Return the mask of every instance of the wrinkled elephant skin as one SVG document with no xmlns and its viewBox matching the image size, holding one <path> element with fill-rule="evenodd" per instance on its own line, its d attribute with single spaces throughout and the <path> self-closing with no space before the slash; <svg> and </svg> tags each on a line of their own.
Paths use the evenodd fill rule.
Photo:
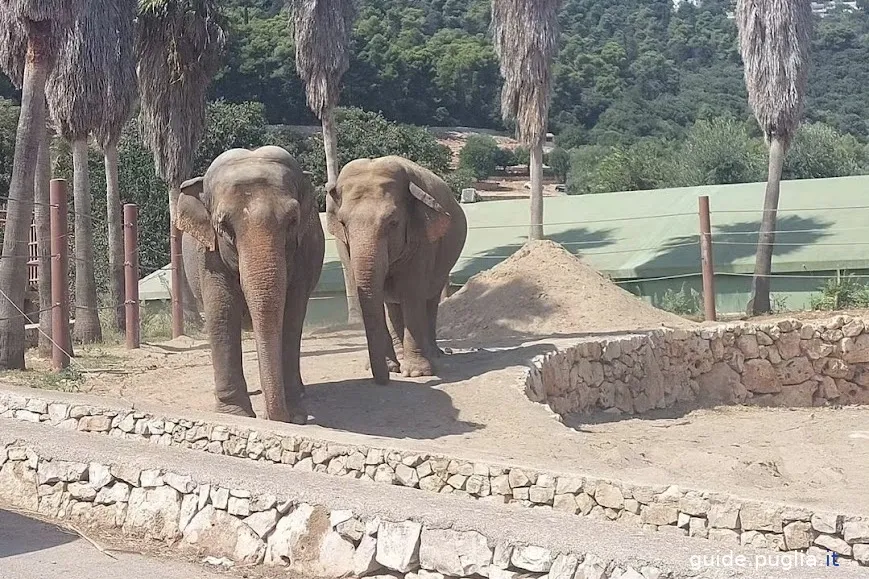
<svg viewBox="0 0 869 579">
<path fill-rule="evenodd" d="M 213 161 L 204 176 L 186 181 L 182 186 L 176 213 L 176 225 L 183 232 L 182 247 L 184 262 L 192 291 L 205 315 L 206 329 L 211 346 L 217 411 L 254 417 L 242 366 L 241 330 L 244 325 L 252 327 L 256 342 L 261 386 L 269 420 L 304 423 L 308 417 L 301 401 L 303 389 L 299 368 L 301 334 L 309 297 L 318 281 L 322 267 L 325 243 L 313 187 L 293 157 L 281 147 L 267 146 L 255 150 L 235 149 L 224 152 Z"/>
<path fill-rule="evenodd" d="M 435 372 L 433 360 L 440 352 L 436 343 L 437 314 L 441 293 L 463 248 L 467 233 L 467 225 L 464 213 L 447 184 L 435 174 L 413 162 L 396 155 L 372 159 L 357 159 L 344 166 L 335 183 L 328 184 L 327 227 L 338 243 L 346 246 L 344 265 L 356 287 L 347 289 L 358 293 L 369 350 L 369 364 L 375 383 L 388 383 L 390 369 L 411 377 L 431 375 Z M 389 326 L 384 312 L 384 303 L 389 314 Z M 403 355 L 400 364 L 397 351 Z"/>
</svg>

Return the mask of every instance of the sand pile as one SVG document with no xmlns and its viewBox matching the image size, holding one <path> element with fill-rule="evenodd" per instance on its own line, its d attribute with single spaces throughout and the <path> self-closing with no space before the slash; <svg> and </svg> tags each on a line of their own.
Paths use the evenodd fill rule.
<svg viewBox="0 0 869 579">
<path fill-rule="evenodd" d="M 654 307 L 614 284 L 559 245 L 550 241 L 535 241 L 527 244 L 509 258 L 491 269 L 473 276 L 462 289 L 443 303 L 439 311 L 439 338 L 459 340 L 469 338 L 491 342 L 525 336 L 546 336 L 644 330 L 663 327 L 691 327 L 693 322 Z"/>
</svg>

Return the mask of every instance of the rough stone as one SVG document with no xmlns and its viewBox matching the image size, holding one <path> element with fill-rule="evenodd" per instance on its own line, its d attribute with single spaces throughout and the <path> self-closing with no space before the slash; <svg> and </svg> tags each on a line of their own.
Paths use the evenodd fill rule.
<svg viewBox="0 0 869 579">
<path fill-rule="evenodd" d="M 5 462 L 0 471 L 0 496 L 6 504 L 35 512 L 38 508 L 37 483 L 36 473 L 28 468 L 25 462 L 15 461 Z"/>
<path fill-rule="evenodd" d="M 207 505 L 197 513 L 186 527 L 183 536 L 185 542 L 192 545 L 208 545 L 208 550 L 212 555 L 228 557 L 239 563 L 250 564 L 257 564 L 262 562 L 266 548 L 265 543 L 255 534 L 251 528 L 235 517 L 231 516 L 227 512 L 215 509 L 212 505 Z"/>
<path fill-rule="evenodd" d="M 862 334 L 855 338 L 849 337 L 844 338 L 841 343 L 842 359 L 848 363 L 865 363 L 869 362 L 869 334 Z"/>
<path fill-rule="evenodd" d="M 869 545 L 865 544 L 855 544 L 852 548 L 852 553 L 855 560 L 865 565 L 869 565 Z"/>
<path fill-rule="evenodd" d="M 596 505 L 595 501 L 586 493 L 581 493 L 576 496 L 576 500 L 579 510 L 580 514 L 584 515 L 588 515 L 591 511 Z"/>
<path fill-rule="evenodd" d="M 552 564 L 548 574 L 549 579 L 573 579 L 580 560 L 574 554 L 559 554 Z"/>
<path fill-rule="evenodd" d="M 269 538 L 265 558 L 266 564 L 279 565 L 290 563 L 294 564 L 299 561 L 308 562 L 316 560 L 319 556 L 320 547 L 325 536 L 330 529 L 328 513 L 321 507 L 316 507 L 306 504 L 301 504 L 294 510 L 280 519 Z"/>
<path fill-rule="evenodd" d="M 458 577 L 466 577 L 480 573 L 488 568 L 492 561 L 494 551 L 488 547 L 487 538 L 477 531 L 434 530 L 424 529 L 421 534 L 419 553 L 419 562 L 423 568 Z"/>
<path fill-rule="evenodd" d="M 165 483 L 160 470 L 161 469 L 147 469 L 142 471 L 141 470 L 140 481 L 140 486 L 147 488 L 154 488 Z"/>
<path fill-rule="evenodd" d="M 531 480 L 522 469 L 514 468 L 509 471 L 508 477 L 509 485 L 512 489 L 531 486 Z"/>
<path fill-rule="evenodd" d="M 562 494 L 554 496 L 553 507 L 554 509 L 574 514 L 578 513 L 579 507 L 575 496 L 571 494 Z"/>
<path fill-rule="evenodd" d="M 845 541 L 851 544 L 856 543 L 869 543 L 869 521 L 846 521 L 843 526 L 843 534 Z"/>
<path fill-rule="evenodd" d="M 264 539 L 275 529 L 279 516 L 277 509 L 268 509 L 270 510 L 261 511 L 254 513 L 244 519 L 244 523 L 248 525 L 256 534 L 260 538 Z"/>
<path fill-rule="evenodd" d="M 846 556 L 852 556 L 852 548 L 850 545 L 840 538 L 828 535 L 820 535 L 814 539 L 814 543 L 831 551 Z"/>
<path fill-rule="evenodd" d="M 176 537 L 179 531 L 178 524 L 180 513 L 181 501 L 179 493 L 166 485 L 153 489 L 134 488 L 130 494 L 127 517 L 123 527 L 126 533 L 161 539 L 172 539 Z"/>
<path fill-rule="evenodd" d="M 746 362 L 742 376 L 742 382 L 749 391 L 756 393 L 775 393 L 781 391 L 781 385 L 774 369 L 772 365 L 769 361 L 761 359 L 754 359 Z"/>
<path fill-rule="evenodd" d="M 417 485 L 419 481 L 419 476 L 415 469 L 404 464 L 398 464 L 395 470 L 395 475 L 399 483 L 404 486 L 413 487 Z"/>
<path fill-rule="evenodd" d="M 141 470 L 133 466 L 121 464 L 116 464 L 111 467 L 110 471 L 113 476 L 133 486 L 139 486 L 140 480 Z"/>
<path fill-rule="evenodd" d="M 782 522 L 781 509 L 772 507 L 765 506 L 761 504 L 748 502 L 742 505 L 740 512 L 741 528 L 745 530 L 769 531 L 777 533 L 782 533 Z"/>
<path fill-rule="evenodd" d="M 708 529 L 708 536 L 709 540 L 728 543 L 739 544 L 740 538 L 739 534 L 735 531 L 730 529 L 714 528 Z"/>
<path fill-rule="evenodd" d="M 556 495 L 567 494 L 577 494 L 583 489 L 583 480 L 578 477 L 562 476 L 557 479 L 556 488 Z"/>
<path fill-rule="evenodd" d="M 191 493 L 197 487 L 189 475 L 181 475 L 173 473 L 167 473 L 163 476 L 165 483 L 183 494 Z"/>
<path fill-rule="evenodd" d="M 93 502 L 97 494 L 97 491 L 85 483 L 77 482 L 68 484 L 67 489 L 72 498 L 82 501 Z"/>
<path fill-rule="evenodd" d="M 532 503 L 539 504 L 549 504 L 553 502 L 555 492 L 554 488 L 545 488 L 534 485 L 529 489 L 529 499 Z"/>
<path fill-rule="evenodd" d="M 422 526 L 418 523 L 411 521 L 397 523 L 382 521 L 378 529 L 378 535 L 376 559 L 383 566 L 401 573 L 405 573 L 414 569 L 418 563 L 418 552 L 420 544 L 420 537 Z"/>
<path fill-rule="evenodd" d="M 798 332 L 783 332 L 777 342 L 778 351 L 783 360 L 788 360 L 799 355 L 800 351 L 800 337 Z"/>
<path fill-rule="evenodd" d="M 689 523 L 689 536 L 694 536 L 703 538 L 707 538 L 709 533 L 706 519 L 698 517 L 691 517 Z"/>
<path fill-rule="evenodd" d="M 842 522 L 842 517 L 840 516 L 827 513 L 815 513 L 811 519 L 812 528 L 820 533 L 831 534 L 837 534 L 841 530 Z"/>
<path fill-rule="evenodd" d="M 98 504 L 109 505 L 126 502 L 129 500 L 131 489 L 130 485 L 122 481 L 117 481 L 110 486 L 103 486 L 98 492 L 94 500 Z"/>
<path fill-rule="evenodd" d="M 721 403 L 730 404 L 740 402 L 746 398 L 747 392 L 740 380 L 740 376 L 727 362 L 718 362 L 713 364 L 710 371 L 699 376 L 698 381 L 699 389 L 697 395 L 701 402 L 713 404 Z"/>
<path fill-rule="evenodd" d="M 232 515 L 243 517 L 247 517 L 251 513 L 250 508 L 250 498 L 241 498 L 233 496 L 230 496 L 228 500 L 227 511 Z"/>
<path fill-rule="evenodd" d="M 189 494 L 182 497 L 179 519 L 179 532 L 183 533 L 187 526 L 198 511 L 197 505 L 198 503 L 198 497 L 194 494 Z"/>
<path fill-rule="evenodd" d="M 728 499 L 726 502 L 713 502 L 710 507 L 707 518 L 711 528 L 716 529 L 734 529 L 739 528 L 739 519 L 741 504 Z"/>
<path fill-rule="evenodd" d="M 496 568 L 505 569 L 509 568 L 514 548 L 514 546 L 501 542 L 496 542 L 493 553 L 492 566 Z"/>
<path fill-rule="evenodd" d="M 785 546 L 787 550 L 799 550 L 808 548 L 812 544 L 813 536 L 810 522 L 796 521 L 786 525 L 783 530 Z"/>
<path fill-rule="evenodd" d="M 229 490 L 224 488 L 212 487 L 211 489 L 210 496 L 211 502 L 217 510 L 225 510 L 228 508 Z"/>
<path fill-rule="evenodd" d="M 802 357 L 792 358 L 781 363 L 776 369 L 778 378 L 781 384 L 785 386 L 799 384 L 810 380 L 815 374 L 814 368 L 808 358 Z"/>
<path fill-rule="evenodd" d="M 606 508 L 621 509 L 624 505 L 624 497 L 620 488 L 607 483 L 598 484 L 594 494 L 595 501 L 600 505 Z"/>
<path fill-rule="evenodd" d="M 75 482 L 83 479 L 88 470 L 88 466 L 83 463 L 77 463 L 59 460 L 48 461 L 42 460 L 38 463 L 37 476 L 38 484 L 52 484 L 58 482 Z"/>
<path fill-rule="evenodd" d="M 100 415 L 96 416 L 85 416 L 80 419 L 78 425 L 79 430 L 87 432 L 108 432 L 111 428 L 111 419 L 109 416 Z"/>
<path fill-rule="evenodd" d="M 605 579 L 607 576 L 606 570 L 610 562 L 602 559 L 593 553 L 589 553 L 585 557 L 581 564 L 577 568 L 575 579 Z"/>
<path fill-rule="evenodd" d="M 534 572 L 545 573 L 549 571 L 554 561 L 555 557 L 553 553 L 548 549 L 532 545 L 518 546 L 514 548 L 511 560 L 512 565 L 520 569 Z"/>
<path fill-rule="evenodd" d="M 653 503 L 645 506 L 641 512 L 642 521 L 646 524 L 659 525 L 675 525 L 678 520 L 678 509 L 674 506 Z"/>
<path fill-rule="evenodd" d="M 376 560 L 377 540 L 371 536 L 364 536 L 354 554 L 352 564 L 353 568 L 352 571 L 354 576 L 360 577 L 369 575 L 382 567 Z"/>
</svg>

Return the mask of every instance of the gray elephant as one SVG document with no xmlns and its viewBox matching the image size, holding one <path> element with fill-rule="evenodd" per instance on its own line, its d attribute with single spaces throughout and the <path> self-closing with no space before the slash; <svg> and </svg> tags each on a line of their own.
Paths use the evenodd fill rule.
<svg viewBox="0 0 869 579">
<path fill-rule="evenodd" d="M 176 226 L 183 232 L 182 253 L 191 288 L 205 315 L 206 331 L 210 340 L 218 411 L 249 416 L 254 416 L 242 368 L 241 330 L 248 322 L 252 326 L 256 342 L 261 386 L 269 420 L 304 423 L 308 417 L 301 401 L 303 386 L 300 374 L 300 341 L 308 300 L 320 276 L 325 248 L 324 233 L 319 219 L 315 193 L 310 181 L 290 154 L 280 147 L 266 146 L 254 150 L 234 149 L 224 152 L 213 161 L 204 176 L 189 180 L 182 184 L 176 212 Z"/>
<path fill-rule="evenodd" d="M 327 193 L 333 198 L 327 209 L 327 227 L 339 243 L 346 245 L 349 262 L 344 264 L 354 288 L 347 289 L 358 293 L 367 340 L 370 366 L 375 382 L 383 384 L 388 383 L 390 370 L 411 377 L 432 375 L 435 370 L 432 360 L 440 354 L 436 341 L 437 314 L 442 290 L 447 284 L 449 273 L 462 251 L 467 233 L 466 217 L 448 185 L 435 174 L 413 162 L 396 155 L 372 159 L 357 159 L 344 166 L 334 184 L 327 184 Z M 385 320 L 384 302 L 389 315 L 390 329 Z M 403 354 L 400 365 L 398 353 Z"/>
</svg>

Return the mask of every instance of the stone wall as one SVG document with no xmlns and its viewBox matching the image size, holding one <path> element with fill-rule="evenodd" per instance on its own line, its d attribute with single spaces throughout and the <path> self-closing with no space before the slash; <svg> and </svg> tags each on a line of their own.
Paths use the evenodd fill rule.
<svg viewBox="0 0 869 579">
<path fill-rule="evenodd" d="M 830 404 L 869 404 L 869 330 L 861 319 L 838 317 L 826 321 L 810 322 L 787 320 L 765 324 L 740 323 L 693 330 L 655 330 L 648 334 L 617 337 L 596 341 L 587 341 L 536 357 L 526 378 L 525 392 L 532 401 L 546 403 L 558 415 L 603 411 L 612 413 L 641 414 L 655 408 L 668 408 L 680 404 L 712 405 L 731 404 L 802 407 Z"/>
<path fill-rule="evenodd" d="M 160 469 L 144 470 L 118 464 L 88 463 L 46 459 L 23 443 L 12 443 L 0 449 L 0 497 L 5 506 L 36 512 L 51 519 L 59 519 L 103 529 L 121 531 L 124 535 L 175 543 L 202 556 L 230 559 L 234 564 L 284 566 L 297 573 L 321 577 L 359 577 L 393 572 L 408 578 L 442 579 L 444 575 L 460 577 L 481 574 L 491 579 L 536 578 L 547 574 L 552 579 L 571 579 L 577 571 L 588 577 L 641 577 L 660 576 L 660 571 L 650 567 L 638 571 L 594 558 L 570 553 L 560 554 L 535 545 L 491 544 L 487 537 L 476 531 L 430 528 L 412 520 L 392 521 L 361 517 L 350 511 L 328 510 L 322 506 L 293 501 L 273 495 L 253 494 L 247 489 L 218 487 L 194 481 L 191 477 Z"/>
<path fill-rule="evenodd" d="M 646 531 L 710 539 L 724 543 L 800 551 L 833 544 L 845 560 L 851 557 L 869 566 L 861 546 L 854 550 L 845 533 L 845 524 L 866 521 L 865 505 L 855 505 L 855 513 L 828 513 L 806 508 L 742 499 L 726 494 L 669 486 L 639 484 L 584 475 L 537 471 L 508 465 L 466 461 L 461 458 L 369 446 L 339 444 L 324 440 L 269 431 L 270 423 L 250 420 L 257 428 L 247 428 L 90 404 L 75 404 L 76 396 L 58 395 L 53 399 L 38 390 L 25 397 L 18 388 L 13 392 L 0 390 L 0 418 L 10 418 L 56 428 L 142 442 L 159 446 L 183 448 L 252 461 L 279 464 L 294 470 L 376 482 L 482 501 L 556 510 L 596 520 L 613 521 Z"/>
</svg>

